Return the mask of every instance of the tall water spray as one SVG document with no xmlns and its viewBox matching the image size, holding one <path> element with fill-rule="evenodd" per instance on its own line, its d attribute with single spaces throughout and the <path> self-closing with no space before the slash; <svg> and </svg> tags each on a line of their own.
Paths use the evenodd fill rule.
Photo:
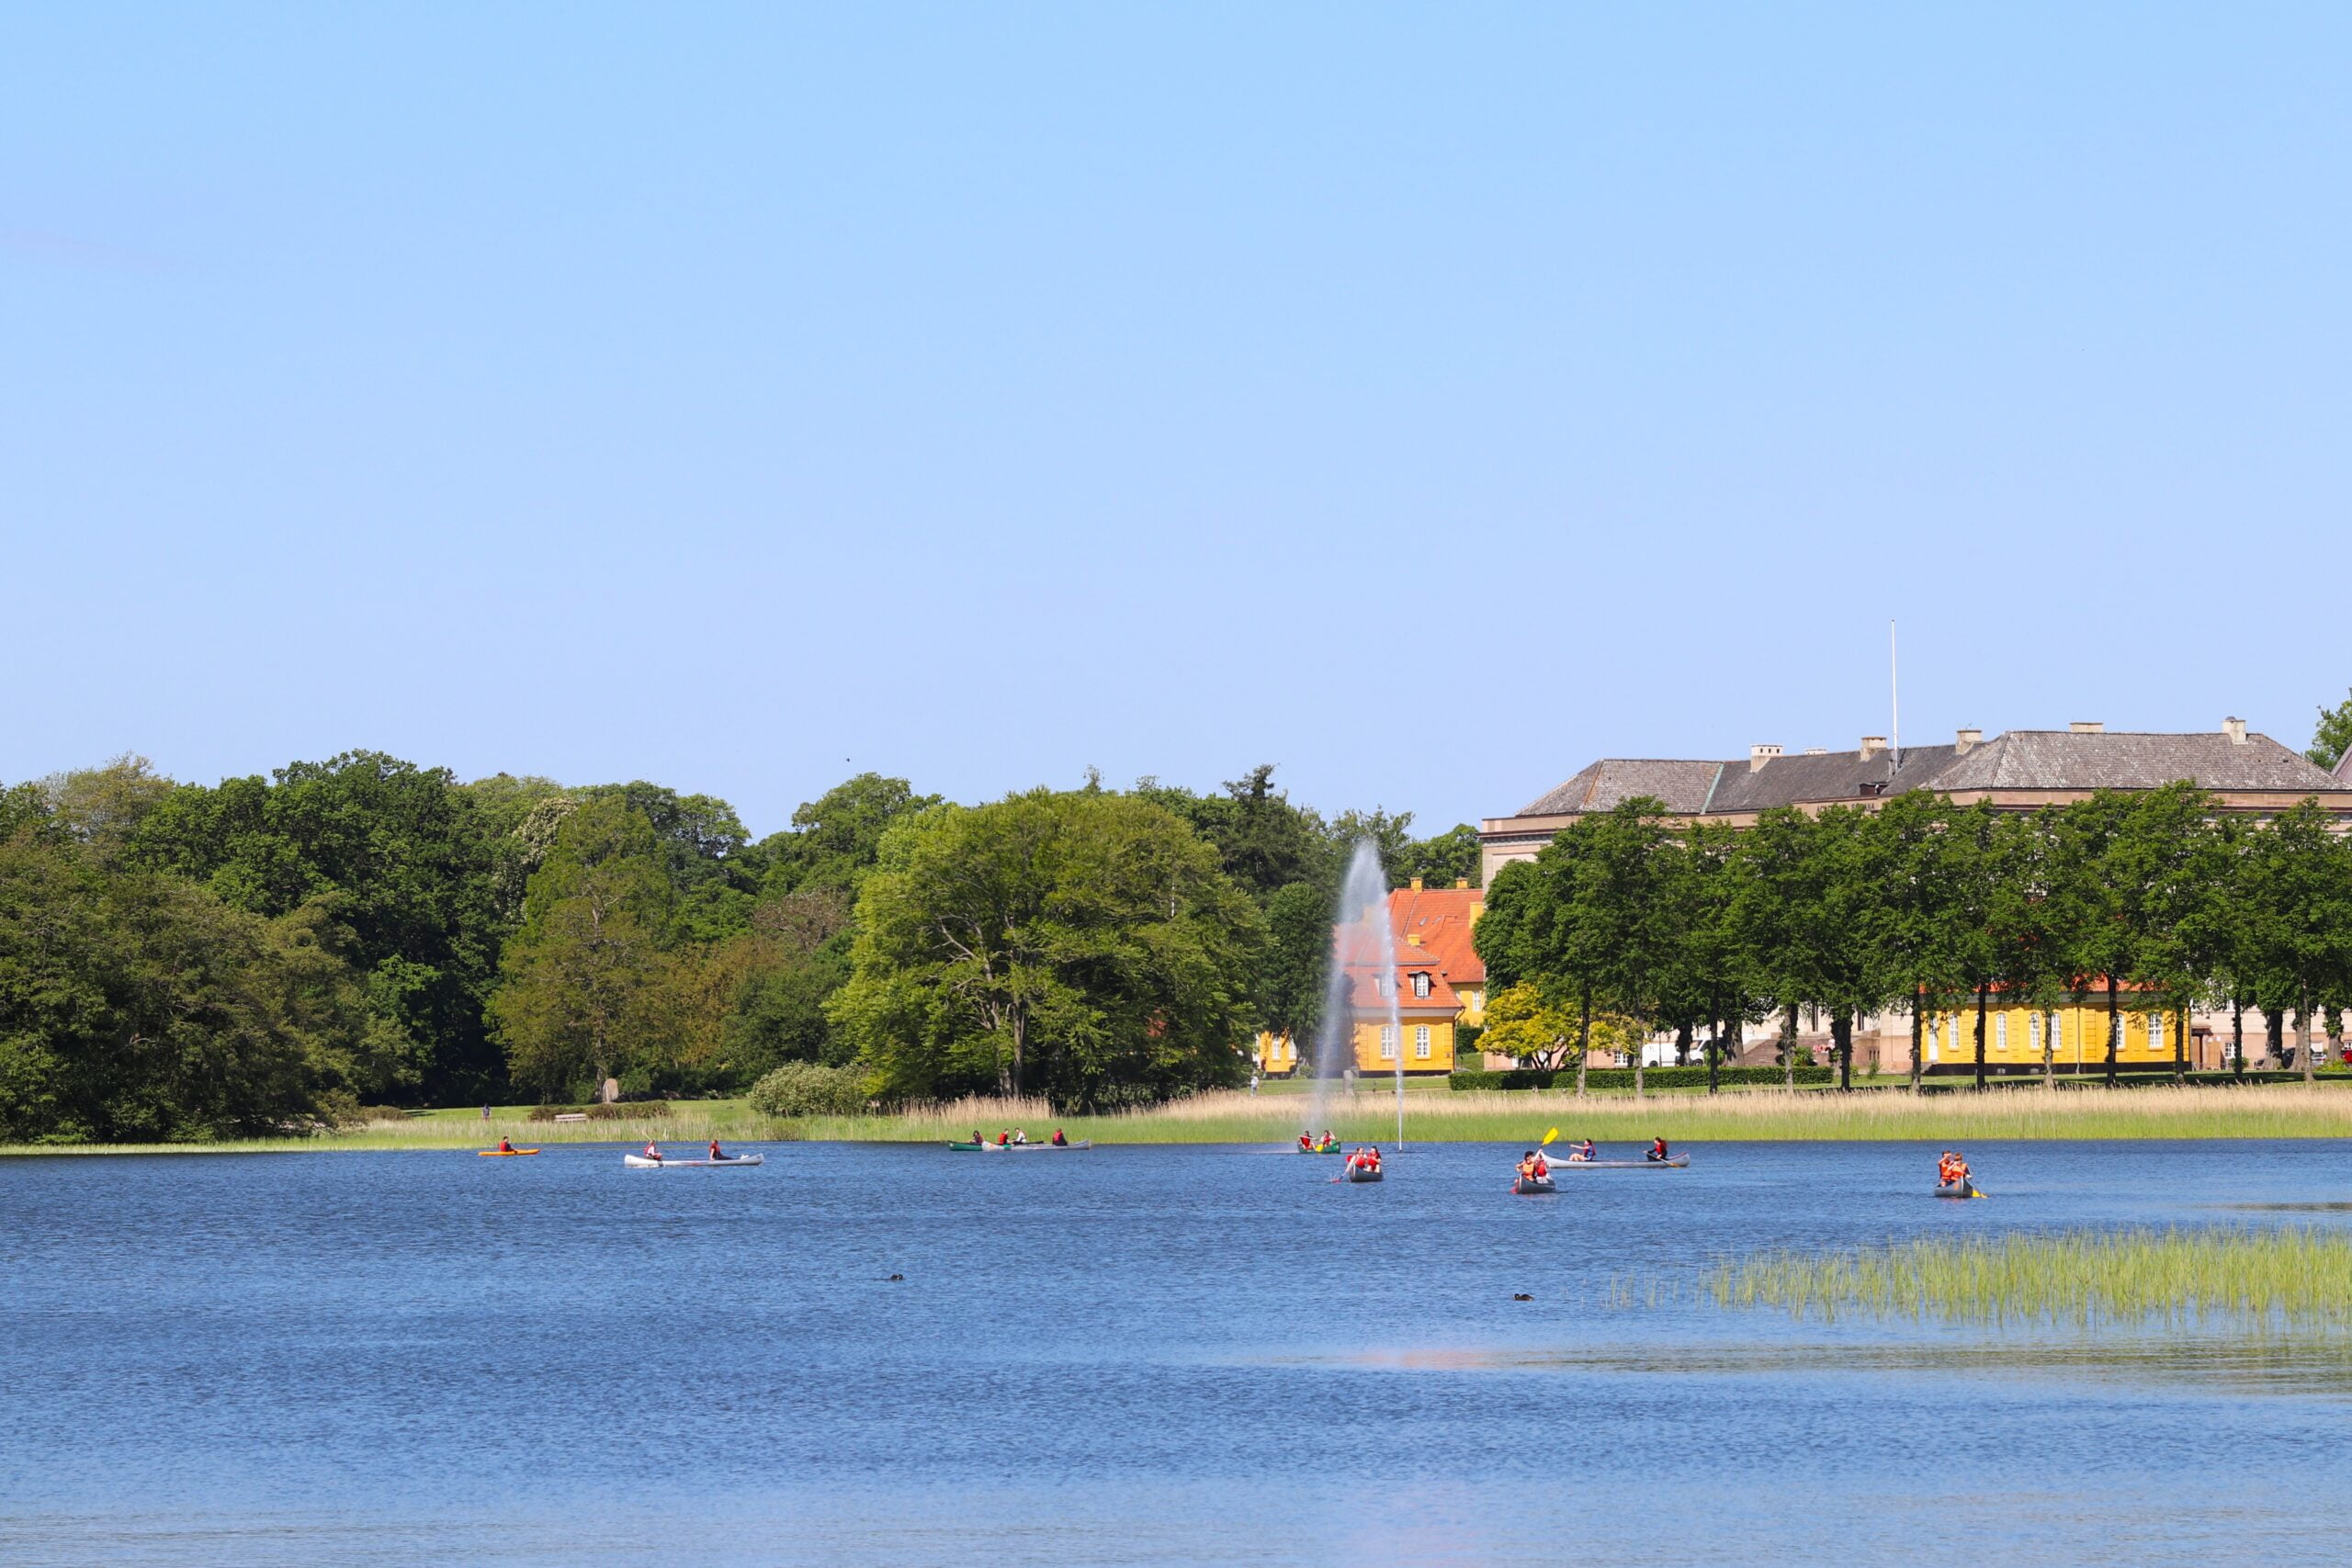
<svg viewBox="0 0 2352 1568">
<path fill-rule="evenodd" d="M 1332 961 L 1313 1052 L 1314 1076 L 1309 1109 L 1312 1129 L 1318 1134 L 1329 1126 L 1329 1099 L 1343 1073 L 1354 1066 L 1354 1026 L 1367 1016 L 1385 1019 L 1383 1042 L 1395 1059 L 1398 1108 L 1398 1144 L 1402 1143 L 1402 1041 L 1394 935 L 1388 919 L 1386 876 L 1374 843 L 1364 838 L 1354 845 L 1335 908 Z"/>
</svg>

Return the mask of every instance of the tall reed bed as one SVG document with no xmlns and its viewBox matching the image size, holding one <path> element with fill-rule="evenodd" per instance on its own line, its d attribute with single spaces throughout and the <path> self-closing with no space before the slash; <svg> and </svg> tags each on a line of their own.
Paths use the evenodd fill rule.
<svg viewBox="0 0 2352 1568">
<path fill-rule="evenodd" d="M 2285 1085 L 2225 1088 L 2020 1089 L 1917 1097 L 1893 1089 L 1843 1095 L 1833 1090 L 1751 1089 L 1717 1095 L 1629 1096 L 1496 1091 L 1406 1097 L 1407 1140 L 1508 1142 L 1537 1136 L 1547 1127 L 1600 1142 L 1772 1140 L 1898 1140 L 2315 1138 L 2352 1136 L 2352 1089 Z M 1234 1091 L 1200 1095 L 1159 1107 L 1093 1117 L 1056 1117 L 1042 1101 L 973 1100 L 893 1115 L 803 1120 L 784 1130 L 786 1136 L 920 1142 L 1023 1126 L 1034 1137 L 1056 1124 L 1076 1137 L 1124 1143 L 1286 1143 L 1306 1125 L 1310 1104 L 1293 1095 L 1272 1099 Z M 1394 1098 L 1367 1089 L 1329 1099 L 1314 1131 L 1329 1126 L 1347 1141 L 1388 1141 L 1396 1130 Z"/>
<path fill-rule="evenodd" d="M 1720 1264 L 1700 1282 L 1701 1295 L 1726 1307 L 1781 1308 L 1793 1316 L 1836 1320 L 1841 1314 L 1987 1324 L 2248 1325 L 2341 1330 L 2352 1326 L 2352 1234 L 2314 1228 L 2244 1229 L 2224 1227 L 1927 1239 L 1818 1256 L 1781 1252 Z M 1634 1304 L 1639 1284 L 1616 1292 L 1623 1304 Z"/>
</svg>

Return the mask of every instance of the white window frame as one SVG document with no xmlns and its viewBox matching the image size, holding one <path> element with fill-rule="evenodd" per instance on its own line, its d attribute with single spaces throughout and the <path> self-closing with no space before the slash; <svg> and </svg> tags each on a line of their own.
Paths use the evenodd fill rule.
<svg viewBox="0 0 2352 1568">
<path fill-rule="evenodd" d="M 1397 1055 L 1396 1025 L 1380 1025 L 1379 1043 L 1379 1055 L 1381 1060 L 1394 1060 Z"/>
<path fill-rule="evenodd" d="M 1414 1044 L 1416 1059 L 1430 1059 L 1431 1053 L 1431 1032 L 1430 1026 L 1423 1024 L 1415 1026 Z"/>
<path fill-rule="evenodd" d="M 2007 1013 L 2004 1011 L 1995 1016 L 1994 1043 L 1994 1050 L 2006 1053 L 2007 1047 Z"/>
<path fill-rule="evenodd" d="M 1430 977 L 1425 973 L 1416 973 L 1412 977 L 1413 995 L 1418 998 L 1426 998 L 1431 994 Z"/>
</svg>

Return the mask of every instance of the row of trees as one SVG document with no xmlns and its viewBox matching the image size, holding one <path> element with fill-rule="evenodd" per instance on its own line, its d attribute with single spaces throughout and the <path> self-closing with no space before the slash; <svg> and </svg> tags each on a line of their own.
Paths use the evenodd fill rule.
<svg viewBox="0 0 2352 1568">
<path fill-rule="evenodd" d="M 269 1129 L 364 1102 L 451 1103 L 523 1093 L 575 1100 L 611 1077 L 630 1095 L 729 1090 L 785 1062 L 861 1063 L 889 1097 L 1005 1087 L 1091 1102 L 1164 1094 L 1231 1077 L 1234 1043 L 1261 1022 L 1313 1024 L 1344 846 L 1362 834 L 1381 842 L 1395 879 L 1475 874 L 1476 840 L 1467 827 L 1417 841 L 1408 816 L 1348 813 L 1329 821 L 1275 789 L 1269 766 L 1206 795 L 1144 780 L 1130 791 L 1035 792 L 967 810 L 869 773 L 797 810 L 787 830 L 754 840 L 726 801 L 643 783 L 579 787 L 503 774 L 469 783 L 379 753 L 358 752 L 209 786 L 174 784 L 137 757 L 0 791 L 0 1138 L 174 1139 Z"/>
<path fill-rule="evenodd" d="M 1672 1031 L 1685 1052 L 1699 1034 L 1712 1067 L 1746 1024 L 1781 1018 L 1785 1058 L 1802 1010 L 1826 1018 L 1843 1083 L 1850 1083 L 1853 1031 L 1860 1019 L 1896 1008 L 1910 1014 L 1915 1085 L 1924 1012 L 1973 1007 L 1976 1081 L 1985 1075 L 1985 1018 L 1994 999 L 2044 1007 L 2088 994 L 2102 996 L 2109 1017 L 2107 1076 L 2115 1076 L 2122 991 L 2170 1011 L 2219 1002 L 2232 1010 L 2243 1063 L 2245 1015 L 2258 1013 L 2280 1058 L 2290 1020 L 2304 1073 L 2313 1071 L 2312 1025 L 2352 1002 L 2352 846 L 2312 801 L 2262 821 L 2220 816 L 2207 795 L 2182 784 L 2021 814 L 1918 794 L 1891 798 L 1880 809 L 1771 810 L 1743 832 L 1711 824 L 1679 826 L 1656 800 L 1634 800 L 1575 824 L 1536 857 L 1497 874 L 1477 935 L 1504 1040 L 1581 1061 L 1596 1018 L 1632 1020 L 1641 1032 Z"/>
</svg>

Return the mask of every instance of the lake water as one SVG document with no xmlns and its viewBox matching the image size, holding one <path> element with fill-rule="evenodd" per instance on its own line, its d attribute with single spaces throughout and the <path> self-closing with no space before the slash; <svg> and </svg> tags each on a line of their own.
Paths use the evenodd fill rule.
<svg viewBox="0 0 2352 1568">
<path fill-rule="evenodd" d="M 1814 1323 L 1700 1305 L 1607 1306 L 1611 1275 L 1679 1276 L 1724 1253 L 2078 1224 L 2346 1224 L 2352 1159 L 2338 1145 L 1983 1145 L 1971 1151 L 1991 1202 L 1934 1201 L 1932 1149 L 1912 1145 L 1699 1145 L 1688 1171 L 1577 1172 L 1555 1199 L 1510 1196 L 1510 1147 L 1431 1145 L 1397 1155 L 1381 1186 L 1332 1185 L 1339 1162 L 1253 1149 L 1136 1147 L 1009 1156 L 877 1145 L 775 1145 L 761 1169 L 626 1171 L 616 1146 L 560 1147 L 524 1161 L 440 1152 L 0 1160 L 0 1562 L 15 1564 L 729 1564 L 874 1562 L 1839 1563 L 1941 1558 L 1973 1564 L 2338 1562 L 2351 1551 L 2352 1361 L 2330 1345 L 2118 1335 L 2093 1354 L 2072 1334 Z"/>
</svg>

